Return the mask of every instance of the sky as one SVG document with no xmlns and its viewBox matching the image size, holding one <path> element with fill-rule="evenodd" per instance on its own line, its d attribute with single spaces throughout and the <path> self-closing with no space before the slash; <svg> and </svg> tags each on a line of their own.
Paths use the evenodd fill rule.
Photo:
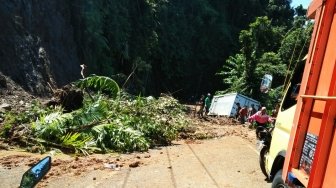
<svg viewBox="0 0 336 188">
<path fill-rule="evenodd" d="M 312 0 L 292 0 L 292 5 L 291 3 L 292 7 L 296 7 L 300 5 L 301 3 L 304 8 L 308 8 L 309 5 Z"/>
</svg>

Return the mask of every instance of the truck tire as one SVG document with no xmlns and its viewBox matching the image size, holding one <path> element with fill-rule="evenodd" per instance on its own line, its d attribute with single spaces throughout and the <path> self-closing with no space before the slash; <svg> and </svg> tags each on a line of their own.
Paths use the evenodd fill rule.
<svg viewBox="0 0 336 188">
<path fill-rule="evenodd" d="M 267 180 L 269 180 L 269 176 L 266 170 L 266 166 L 265 162 L 266 156 L 269 152 L 269 148 L 266 146 L 265 146 L 261 149 L 259 157 L 259 162 L 260 168 L 262 172 L 266 177 Z"/>
<path fill-rule="evenodd" d="M 287 186 L 282 178 L 282 169 L 280 169 L 276 174 L 274 177 L 273 181 L 272 182 L 272 188 L 288 188 L 288 186 Z"/>
</svg>

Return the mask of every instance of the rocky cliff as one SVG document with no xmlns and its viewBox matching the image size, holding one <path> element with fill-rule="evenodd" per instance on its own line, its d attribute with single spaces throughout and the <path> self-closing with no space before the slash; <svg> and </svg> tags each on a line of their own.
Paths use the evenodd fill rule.
<svg viewBox="0 0 336 188">
<path fill-rule="evenodd" d="M 49 84 L 53 87 L 59 87 L 80 77 L 80 70 L 73 30 L 69 1 L 65 0 L 50 0 L 46 1 L 30 0 L 2 0 L 0 6 L 0 72 L 9 77 L 29 92 L 40 95 L 45 95 L 50 91 Z"/>
</svg>

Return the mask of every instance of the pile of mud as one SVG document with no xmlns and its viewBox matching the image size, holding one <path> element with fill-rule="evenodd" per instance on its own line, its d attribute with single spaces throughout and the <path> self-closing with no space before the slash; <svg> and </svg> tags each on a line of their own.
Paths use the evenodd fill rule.
<svg viewBox="0 0 336 188">
<path fill-rule="evenodd" d="M 225 136 L 238 136 L 243 138 L 247 140 L 252 143 L 256 143 L 256 139 L 255 130 L 250 127 L 248 123 L 242 124 L 234 118 L 219 116 L 208 116 L 198 117 L 195 113 L 194 109 L 198 108 L 191 105 L 187 106 L 188 111 L 188 115 L 187 117 L 190 123 L 180 134 L 180 139 L 193 140 L 208 139 L 224 137 Z"/>
</svg>

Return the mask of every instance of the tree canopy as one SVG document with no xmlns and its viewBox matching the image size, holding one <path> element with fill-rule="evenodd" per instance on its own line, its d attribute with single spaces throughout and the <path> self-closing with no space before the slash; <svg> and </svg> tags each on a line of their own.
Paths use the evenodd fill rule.
<svg viewBox="0 0 336 188">
<path fill-rule="evenodd" d="M 301 6 L 294 9 L 290 7 L 291 0 L 200 0 L 126 0 L 122 1 L 112 0 L 73 0 L 69 2 L 73 10 L 73 22 L 75 38 L 79 47 L 77 51 L 81 61 L 88 66 L 89 74 L 91 73 L 109 76 L 116 80 L 122 88 L 134 94 L 157 95 L 163 92 L 171 93 L 175 96 L 184 99 L 204 93 L 220 90 L 231 91 L 238 91 L 253 97 L 258 97 L 257 88 L 260 81 L 260 75 L 270 71 L 275 77 L 284 79 L 289 64 L 288 59 L 298 60 L 300 54 L 305 54 L 306 47 L 300 52 L 301 46 L 309 44 L 306 40 L 309 32 L 303 17 L 305 11 Z M 291 53 L 296 45 L 296 49 L 292 59 Z M 253 80 L 252 84 L 246 80 Z M 218 76 L 218 71 L 223 76 Z M 281 82 L 274 85 L 280 86 Z"/>
<path fill-rule="evenodd" d="M 239 36 L 240 50 L 237 54 L 228 58 L 218 74 L 224 78 L 223 81 L 228 85 L 228 89 L 224 90 L 224 92 L 239 92 L 266 103 L 273 103 L 279 99 L 283 86 L 289 79 L 292 72 L 298 63 L 300 63 L 307 52 L 312 29 L 312 24 L 306 21 L 303 16 L 298 16 L 302 13 L 298 13 L 289 26 L 283 23 L 274 22 L 266 16 L 262 17 L 257 17 L 255 21 L 249 25 L 249 29 L 241 31 Z M 273 77 L 273 88 L 276 88 L 271 92 L 277 92 L 266 96 L 260 95 L 259 87 L 262 77 L 266 74 L 271 74 Z"/>
</svg>

